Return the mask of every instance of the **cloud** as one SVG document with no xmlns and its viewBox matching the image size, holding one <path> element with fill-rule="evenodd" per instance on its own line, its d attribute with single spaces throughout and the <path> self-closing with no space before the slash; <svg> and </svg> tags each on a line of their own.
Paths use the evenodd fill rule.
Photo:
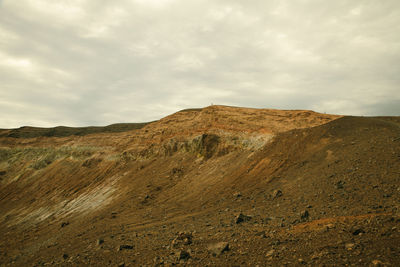
<svg viewBox="0 0 400 267">
<path fill-rule="evenodd" d="M 5 0 L 0 3 L 0 127 L 18 127 L 24 125 L 50 126 L 61 125 L 103 125 L 119 122 L 134 122 L 154 120 L 183 108 L 206 106 L 210 103 L 254 107 L 293 109 L 313 109 L 320 112 L 359 115 L 400 115 L 399 75 L 400 71 L 400 4 L 396 1 L 333 1 L 329 2 L 296 0 L 292 1 L 225 1 L 198 0 L 192 1 L 168 0 L 134 1 L 76 0 L 72 1 L 26 0 L 17 1 Z"/>
</svg>

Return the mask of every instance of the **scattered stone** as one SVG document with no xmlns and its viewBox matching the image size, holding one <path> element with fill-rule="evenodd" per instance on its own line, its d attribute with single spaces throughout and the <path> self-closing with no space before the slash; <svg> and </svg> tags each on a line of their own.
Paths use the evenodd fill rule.
<svg viewBox="0 0 400 267">
<path fill-rule="evenodd" d="M 243 195 L 239 192 L 236 192 L 234 195 L 235 198 L 239 198 Z"/>
<path fill-rule="evenodd" d="M 125 267 L 125 263 L 123 262 L 122 262 L 118 264 L 118 267 Z"/>
<path fill-rule="evenodd" d="M 353 230 L 352 234 L 355 235 L 360 235 L 365 233 L 366 232 L 362 229 L 360 228 L 356 228 L 358 229 Z"/>
<path fill-rule="evenodd" d="M 96 244 L 98 246 L 104 243 L 104 240 L 102 239 L 97 239 Z"/>
<path fill-rule="evenodd" d="M 344 187 L 345 182 L 344 182 L 340 180 L 338 182 L 337 181 L 335 185 L 337 189 L 343 189 Z"/>
<path fill-rule="evenodd" d="M 266 231 L 259 231 L 261 232 L 257 232 L 256 235 L 257 236 L 261 237 L 262 238 L 266 238 L 267 236 L 265 232 Z"/>
<path fill-rule="evenodd" d="M 177 255 L 178 260 L 186 260 L 190 258 L 191 256 L 189 252 L 189 251 L 184 250 L 180 250 Z"/>
<path fill-rule="evenodd" d="M 306 262 L 301 258 L 299 258 L 298 261 L 300 264 L 306 264 Z"/>
<path fill-rule="evenodd" d="M 193 237 L 192 233 L 188 232 L 179 232 L 177 237 L 172 241 L 171 246 L 174 248 L 178 248 L 176 247 L 190 245 L 192 242 Z"/>
<path fill-rule="evenodd" d="M 354 243 L 346 243 L 345 246 L 346 249 L 350 251 L 351 250 L 353 250 L 356 246 L 356 244 Z"/>
<path fill-rule="evenodd" d="M 128 250 L 132 250 L 133 248 L 133 246 L 131 245 L 123 244 L 125 245 L 120 245 L 117 249 L 117 251 Z"/>
<path fill-rule="evenodd" d="M 220 255 L 221 254 L 226 251 L 229 251 L 229 243 L 227 242 L 217 242 L 219 243 L 210 244 L 208 247 L 209 252 L 213 255 L 216 256 Z"/>
<path fill-rule="evenodd" d="M 156 256 L 153 260 L 154 265 L 152 266 L 160 266 L 165 264 L 163 263 L 165 263 L 163 259 L 158 256 Z"/>
<path fill-rule="evenodd" d="M 241 213 L 239 213 L 235 218 L 235 223 L 237 224 L 251 220 L 252 217 L 247 215 L 245 215 Z"/>
<path fill-rule="evenodd" d="M 331 223 L 330 223 L 326 225 L 326 229 L 331 229 L 335 228 L 335 225 Z"/>
<path fill-rule="evenodd" d="M 388 265 L 379 260 L 374 260 L 371 262 L 371 266 L 375 266 L 380 267 L 386 266 Z"/>
<path fill-rule="evenodd" d="M 307 220 L 309 218 L 309 214 L 308 210 L 305 210 L 301 212 L 300 215 L 301 220 Z"/>
<path fill-rule="evenodd" d="M 62 222 L 61 224 L 61 228 L 65 227 L 65 226 L 69 225 L 69 222 Z"/>
<path fill-rule="evenodd" d="M 273 249 L 269 250 L 266 254 L 267 257 L 272 257 L 274 255 L 275 251 L 276 250 Z"/>
<path fill-rule="evenodd" d="M 274 190 L 272 194 L 272 198 L 275 199 L 282 196 L 283 194 L 281 190 L 277 189 L 275 190 Z"/>
<path fill-rule="evenodd" d="M 65 253 L 62 255 L 62 257 L 64 260 L 68 259 L 69 255 Z"/>
</svg>

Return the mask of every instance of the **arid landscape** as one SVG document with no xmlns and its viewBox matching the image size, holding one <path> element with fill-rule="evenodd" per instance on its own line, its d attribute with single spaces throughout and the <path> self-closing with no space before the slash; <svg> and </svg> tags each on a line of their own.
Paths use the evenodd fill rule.
<svg viewBox="0 0 400 267">
<path fill-rule="evenodd" d="M 58 127 L 51 129 L 28 127 L 0 131 L 0 266 L 272 266 L 400 266 L 400 117 L 360 117 L 323 114 L 305 110 L 282 110 L 242 108 L 212 105 L 204 108 L 183 110 L 154 122 L 137 124 L 116 124 L 105 127 L 84 127 L 80 128 Z"/>
</svg>

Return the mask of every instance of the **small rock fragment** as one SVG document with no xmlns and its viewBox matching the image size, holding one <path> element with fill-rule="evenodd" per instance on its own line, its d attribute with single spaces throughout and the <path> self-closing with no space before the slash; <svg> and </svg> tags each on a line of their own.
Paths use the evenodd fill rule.
<svg viewBox="0 0 400 267">
<path fill-rule="evenodd" d="M 227 242 L 217 242 L 219 243 L 210 244 L 208 247 L 209 252 L 213 255 L 216 256 L 220 255 L 221 254 L 226 251 L 229 251 L 229 243 Z"/>
<path fill-rule="evenodd" d="M 176 248 L 183 245 L 190 245 L 192 242 L 193 237 L 192 233 L 188 232 L 179 232 L 177 237 L 171 242 L 172 247 Z"/>
<path fill-rule="evenodd" d="M 102 239 L 97 239 L 96 244 L 98 246 L 104 243 L 104 240 Z"/>
<path fill-rule="evenodd" d="M 241 213 L 239 214 L 235 217 L 235 223 L 237 224 L 248 221 L 251 219 L 251 216 L 245 215 Z"/>
<path fill-rule="evenodd" d="M 181 250 L 179 251 L 177 256 L 178 260 L 186 260 L 190 258 L 191 256 L 189 252 L 185 250 Z"/>
<path fill-rule="evenodd" d="M 278 189 L 277 189 L 273 191 L 272 196 L 273 199 L 280 197 L 283 195 L 282 191 Z"/>
<path fill-rule="evenodd" d="M 365 231 L 363 229 L 359 228 L 355 229 L 352 231 L 353 236 L 354 235 L 359 235 L 365 233 Z"/>
<path fill-rule="evenodd" d="M 307 220 L 309 218 L 309 214 L 308 210 L 305 210 L 301 212 L 300 215 L 301 220 Z"/>
<path fill-rule="evenodd" d="M 352 243 L 346 243 L 345 246 L 346 249 L 349 250 L 353 250 L 356 246 L 356 244 Z"/>
<path fill-rule="evenodd" d="M 305 259 L 299 258 L 298 261 L 300 264 L 305 264 L 307 263 L 303 260 Z"/>
<path fill-rule="evenodd" d="M 120 245 L 117 249 L 117 251 L 128 250 L 134 249 L 133 248 L 133 246 L 131 245 L 123 244 L 125 245 Z"/>
<path fill-rule="evenodd" d="M 387 266 L 386 264 L 379 260 L 374 260 L 371 262 L 371 266 L 375 266 L 380 267 Z"/>
<path fill-rule="evenodd" d="M 272 257 L 275 252 L 275 251 L 276 250 L 273 249 L 269 250 L 266 254 L 267 257 Z"/>
</svg>

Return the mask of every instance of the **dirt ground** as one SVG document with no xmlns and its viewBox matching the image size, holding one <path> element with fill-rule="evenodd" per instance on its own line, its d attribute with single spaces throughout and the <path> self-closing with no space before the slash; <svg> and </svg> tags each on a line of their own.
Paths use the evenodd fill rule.
<svg viewBox="0 0 400 267">
<path fill-rule="evenodd" d="M 240 266 L 400 266 L 400 117 L 356 117 L 321 114 L 310 111 L 289 111 L 211 106 L 206 108 L 181 111 L 140 128 L 121 132 L 106 132 L 83 135 L 38 136 L 31 138 L 23 137 L 14 129 L 10 137 L 4 129 L 0 138 L 0 266 L 11 266 Z"/>
</svg>

